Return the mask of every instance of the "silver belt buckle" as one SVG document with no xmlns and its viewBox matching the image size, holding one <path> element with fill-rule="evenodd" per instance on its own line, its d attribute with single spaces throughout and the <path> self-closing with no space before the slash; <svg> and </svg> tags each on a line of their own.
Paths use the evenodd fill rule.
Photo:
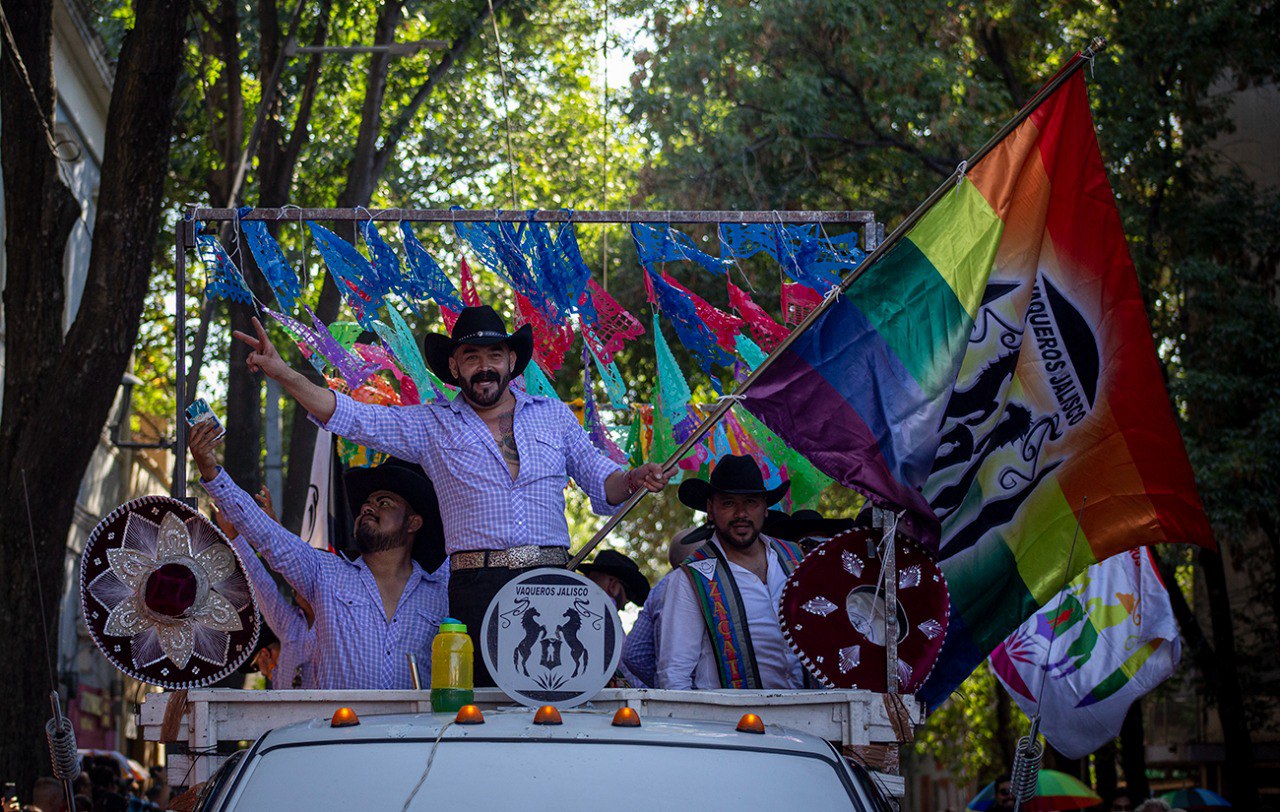
<svg viewBox="0 0 1280 812">
<path fill-rule="evenodd" d="M 511 569 L 521 569 L 534 566 L 539 563 L 541 548 L 531 545 L 507 548 L 507 567 Z"/>
</svg>

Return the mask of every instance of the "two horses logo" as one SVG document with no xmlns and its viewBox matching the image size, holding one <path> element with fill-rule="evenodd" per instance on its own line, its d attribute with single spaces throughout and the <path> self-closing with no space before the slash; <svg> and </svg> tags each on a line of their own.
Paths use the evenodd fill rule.
<svg viewBox="0 0 1280 812">
<path fill-rule="evenodd" d="M 518 619 L 524 636 L 513 650 L 512 666 L 525 676 L 534 678 L 542 687 L 552 690 L 563 685 L 565 681 L 585 672 L 590 660 L 589 650 L 579 638 L 584 618 L 594 619 L 593 628 L 600 629 L 604 618 L 602 614 L 591 611 L 588 600 L 575 599 L 572 606 L 566 609 L 562 616 L 564 622 L 556 626 L 553 636 L 539 620 L 541 613 L 527 598 L 517 599 L 513 609 L 500 615 L 504 627 Z M 561 646 L 567 646 L 573 666 L 572 673 L 565 677 L 556 673 L 562 665 Z M 541 656 L 537 664 L 550 673 L 533 676 L 529 670 L 529 660 L 541 642 Z"/>
<path fill-rule="evenodd" d="M 575 572 L 549 568 L 528 571 L 515 577 L 494 596 L 480 629 L 480 651 L 496 682 L 512 699 L 532 707 L 552 702 L 565 709 L 595 697 L 613 675 L 619 662 L 624 634 L 610 598 L 590 580 Z"/>
</svg>

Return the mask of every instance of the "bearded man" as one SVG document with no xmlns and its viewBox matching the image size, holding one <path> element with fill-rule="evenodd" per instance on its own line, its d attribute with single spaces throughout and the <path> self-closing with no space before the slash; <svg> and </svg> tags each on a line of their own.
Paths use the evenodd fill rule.
<svg viewBox="0 0 1280 812">
<path fill-rule="evenodd" d="M 563 493 L 570 477 L 589 497 L 594 512 L 609 515 L 641 487 L 659 492 L 670 477 L 654 462 L 626 472 L 595 448 L 569 407 L 557 400 L 531 395 L 511 383 L 524 371 L 533 353 L 532 329 L 528 324 L 509 334 L 500 316 L 489 306 L 464 308 L 450 335 L 428 334 L 423 338 L 424 361 L 442 382 L 459 387 L 460 395 L 450 402 L 403 406 L 367 405 L 315 384 L 284 362 L 256 319 L 254 337 L 237 331 L 236 337 L 252 346 L 247 364 L 276 381 L 308 411 L 313 421 L 328 431 L 368 447 L 420 464 L 439 492 L 450 571 L 450 614 L 477 636 L 490 600 L 504 585 L 528 568 L 564 566 L 568 560 L 569 537 Z M 481 657 L 474 658 L 476 687 L 494 685 Z"/>
<path fill-rule="evenodd" d="M 678 494 L 681 503 L 705 513 L 714 534 L 681 565 L 684 577 L 672 575 L 664 598 L 658 650 L 658 687 L 671 689 L 796 689 L 806 687 L 803 666 L 782 636 L 779 620 L 779 604 L 785 580 L 804 556 L 797 545 L 761 534 L 769 507 L 782 498 L 789 486 L 788 480 L 769 490 L 753 457 L 725 455 L 715 467 L 708 480 L 690 479 L 681 484 Z"/>
<path fill-rule="evenodd" d="M 417 466 L 397 459 L 373 468 L 353 468 L 343 476 L 355 521 L 354 536 L 359 555 L 353 560 L 314 548 L 270 518 L 250 495 L 236 485 L 216 461 L 214 451 L 218 441 L 213 423 L 201 423 L 191 430 L 188 445 L 206 491 L 213 497 L 221 514 L 314 610 L 313 686 L 322 689 L 409 689 L 413 687 L 407 653 L 430 673 L 431 644 L 447 611 L 448 567 L 443 562 L 443 542 L 435 490 Z"/>
</svg>

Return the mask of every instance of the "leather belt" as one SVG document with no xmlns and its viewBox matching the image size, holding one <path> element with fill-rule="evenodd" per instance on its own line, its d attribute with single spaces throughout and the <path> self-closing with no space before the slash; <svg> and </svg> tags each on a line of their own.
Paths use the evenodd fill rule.
<svg viewBox="0 0 1280 812">
<path fill-rule="evenodd" d="M 563 547 L 547 547 L 532 545 L 526 545 L 499 550 L 480 550 L 455 552 L 450 557 L 450 570 L 454 571 L 481 568 L 496 568 L 519 569 L 542 566 L 564 567 L 569 558 L 567 549 Z"/>
</svg>

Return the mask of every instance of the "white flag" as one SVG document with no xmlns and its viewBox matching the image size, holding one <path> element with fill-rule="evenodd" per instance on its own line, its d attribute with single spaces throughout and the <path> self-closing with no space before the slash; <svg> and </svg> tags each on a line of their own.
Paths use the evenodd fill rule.
<svg viewBox="0 0 1280 812">
<path fill-rule="evenodd" d="M 332 433 L 318 429 L 313 455 L 309 485 L 304 508 L 300 536 L 312 546 L 320 549 L 333 550 L 330 534 L 331 515 L 330 498 L 332 467 Z"/>
<path fill-rule="evenodd" d="M 1180 639 L 1166 588 L 1155 568 L 1149 549 L 1139 548 L 1113 556 L 1089 568 L 1023 624 L 991 653 L 989 660 L 997 677 L 1029 717 L 1039 709 L 1042 733 L 1058 752 L 1069 758 L 1078 758 L 1093 752 L 1118 735 L 1130 705 L 1173 674 L 1181 657 Z"/>
</svg>

